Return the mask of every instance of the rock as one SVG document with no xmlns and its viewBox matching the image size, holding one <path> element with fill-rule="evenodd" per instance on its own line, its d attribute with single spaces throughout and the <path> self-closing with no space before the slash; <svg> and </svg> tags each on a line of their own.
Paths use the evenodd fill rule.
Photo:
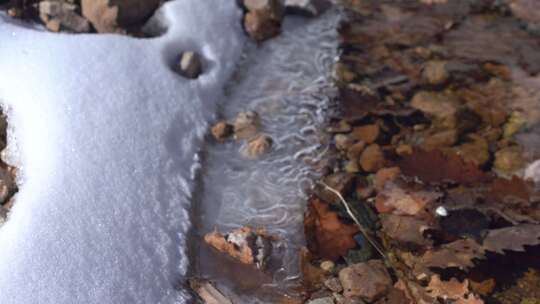
<svg viewBox="0 0 540 304">
<path fill-rule="evenodd" d="M 372 144 L 365 149 L 362 154 L 359 161 L 362 169 L 367 172 L 373 173 L 384 167 L 385 159 L 382 151 L 380 147 L 376 144 Z"/>
<path fill-rule="evenodd" d="M 354 141 L 349 135 L 341 134 L 336 134 L 334 137 L 334 139 L 335 145 L 338 150 L 344 151 L 348 149 L 353 145 Z"/>
<path fill-rule="evenodd" d="M 504 126 L 503 131 L 503 137 L 506 138 L 510 138 L 515 134 L 517 133 L 526 126 L 527 122 L 526 117 L 525 119 L 524 115 L 519 112 L 513 112 L 507 122 Z"/>
<path fill-rule="evenodd" d="M 480 136 L 475 134 L 468 135 L 472 140 L 472 142 L 465 143 L 459 146 L 455 149 L 456 153 L 466 162 L 472 163 L 479 167 L 483 166 L 489 161 L 490 157 L 488 142 L 484 138 Z"/>
<path fill-rule="evenodd" d="M 422 75 L 425 81 L 429 84 L 433 85 L 437 85 L 445 83 L 449 79 L 450 75 L 446 67 L 446 62 L 442 61 L 432 61 L 428 62 L 424 68 Z"/>
<path fill-rule="evenodd" d="M 224 121 L 221 121 L 217 123 L 211 128 L 211 132 L 215 139 L 219 140 L 221 141 L 226 139 L 232 135 L 234 130 L 233 126 Z"/>
<path fill-rule="evenodd" d="M 358 162 L 359 161 L 347 161 L 344 167 L 345 172 L 350 173 L 356 173 L 360 172 L 360 168 Z"/>
<path fill-rule="evenodd" d="M 269 39 L 278 35 L 281 31 L 281 25 L 283 17 L 284 8 L 280 0 L 244 0 L 244 5 L 248 11 L 244 18 L 244 26 L 247 33 L 255 40 L 259 42 Z"/>
<path fill-rule="evenodd" d="M 506 0 L 509 4 L 511 10 L 514 15 L 519 18 L 526 22 L 533 24 L 540 24 L 540 3 L 536 0 Z"/>
<path fill-rule="evenodd" d="M 351 160 L 356 162 L 359 160 L 362 153 L 365 149 L 366 145 L 363 141 L 359 141 L 361 142 L 358 142 L 349 147 L 347 151 L 347 158 Z"/>
<path fill-rule="evenodd" d="M 454 145 L 458 140 L 458 135 L 457 130 L 453 129 L 448 130 L 444 130 L 430 135 L 425 138 L 422 145 L 423 149 L 429 151 L 435 149 L 446 147 L 450 147 Z"/>
<path fill-rule="evenodd" d="M 522 169 L 526 166 L 526 162 L 523 157 L 523 152 L 521 148 L 517 146 L 509 146 L 511 147 L 506 147 L 496 152 L 495 155 L 494 169 L 500 174 L 504 176 L 510 176 Z"/>
<path fill-rule="evenodd" d="M 326 260 L 322 262 L 321 261 L 320 268 L 327 273 L 333 273 L 333 272 L 335 269 L 335 264 L 333 261 L 329 260 Z"/>
<path fill-rule="evenodd" d="M 269 152 L 272 146 L 273 142 L 272 138 L 265 134 L 261 134 L 248 141 L 247 145 L 243 147 L 241 152 L 244 157 L 250 159 L 255 159 Z"/>
<path fill-rule="evenodd" d="M 459 110 L 460 104 L 453 96 L 444 95 L 446 94 L 423 91 L 417 93 L 413 98 L 411 102 L 412 107 L 425 113 L 426 115 L 435 118 L 434 125 L 443 129 L 456 129 L 458 123 L 456 118 Z"/>
<path fill-rule="evenodd" d="M 89 32 L 90 30 L 90 25 L 89 21 L 81 16 L 77 12 L 77 5 L 61 1 L 54 1 L 41 1 L 39 4 L 39 16 L 49 30 L 54 32 L 58 32 L 63 28 L 69 31 L 78 33 Z"/>
<path fill-rule="evenodd" d="M 85 18 L 89 20 L 97 31 L 101 33 L 115 33 L 122 32 L 127 28 L 141 24 L 154 13 L 160 4 L 161 0 L 81 0 L 82 13 Z"/>
<path fill-rule="evenodd" d="M 379 137 L 381 133 L 380 128 L 377 124 L 370 124 L 372 125 L 367 125 L 354 128 L 351 134 L 351 136 L 353 139 L 362 141 L 368 144 L 371 144 L 375 142 Z"/>
<path fill-rule="evenodd" d="M 264 269 L 272 250 L 272 238 L 262 230 L 256 230 L 249 227 L 243 227 L 232 231 L 224 235 L 216 231 L 206 234 L 204 238 L 205 242 L 219 251 L 227 254 L 244 264 L 252 264 L 260 269 Z"/>
<path fill-rule="evenodd" d="M 4 169 L 6 168 L 0 168 L 0 205 L 6 204 L 10 197 L 17 191 L 17 187 L 15 181 L 15 170 L 10 168 Z"/>
<path fill-rule="evenodd" d="M 341 270 L 339 274 L 339 278 L 344 290 L 343 295 L 347 298 L 351 298 L 358 297 L 368 302 L 374 302 L 385 294 L 392 285 L 392 280 L 385 267 L 383 262 L 379 260 L 371 260 L 364 263 L 354 264 Z"/>
<path fill-rule="evenodd" d="M 401 175 L 401 171 L 399 167 L 393 167 L 389 168 L 384 168 L 379 170 L 376 174 L 374 180 L 374 185 L 376 190 L 379 191 L 383 190 L 386 183 L 386 182 L 395 180 L 395 179 Z"/>
<path fill-rule="evenodd" d="M 333 277 L 326 280 L 325 280 L 324 284 L 330 291 L 339 293 L 343 291 L 343 286 L 342 288 L 341 283 L 338 278 Z"/>
<path fill-rule="evenodd" d="M 178 73 L 183 76 L 190 79 L 197 79 L 202 72 L 202 65 L 200 56 L 196 52 L 188 51 L 180 54 L 179 58 L 179 62 L 175 68 Z"/>
<path fill-rule="evenodd" d="M 306 16 L 313 17 L 317 16 L 324 12 L 324 11 L 330 7 L 330 3 L 325 0 L 285 0 L 285 5 L 286 13 L 293 14 L 298 14 Z"/>
<path fill-rule="evenodd" d="M 353 129 L 352 128 L 348 122 L 344 120 L 341 120 L 337 123 L 333 124 L 329 126 L 326 130 L 329 133 L 347 133 L 351 131 Z"/>
<path fill-rule="evenodd" d="M 241 140 L 246 139 L 250 139 L 257 135 L 259 126 L 259 117 L 258 113 L 251 111 L 245 112 L 240 112 L 235 119 L 233 125 L 235 136 L 236 139 Z"/>
<path fill-rule="evenodd" d="M 334 304 L 334 298 L 332 297 L 322 297 L 324 298 L 321 298 L 310 300 L 306 303 L 309 304 Z"/>
</svg>

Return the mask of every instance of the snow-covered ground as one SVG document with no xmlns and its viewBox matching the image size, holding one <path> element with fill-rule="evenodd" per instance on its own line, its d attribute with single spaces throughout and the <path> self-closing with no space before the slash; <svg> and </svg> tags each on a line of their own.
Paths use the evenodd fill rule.
<svg viewBox="0 0 540 304">
<path fill-rule="evenodd" d="M 209 121 L 222 94 L 222 89 L 241 53 L 244 40 L 240 25 L 240 12 L 234 1 L 214 0 L 176 0 L 164 6 L 161 11 L 169 31 L 160 38 L 143 40 L 111 35 L 59 35 L 22 27 L 0 15 L 0 100 L 8 112 L 11 131 L 9 138 L 11 161 L 21 168 L 21 187 L 8 221 L 0 230 L 0 303 L 185 303 L 187 298 L 185 290 L 175 287 L 187 270 L 185 235 L 190 226 L 188 207 L 193 187 L 193 175 L 198 166 L 197 154 Z M 183 50 L 198 50 L 206 60 L 205 74 L 192 82 L 171 72 L 170 63 Z"/>
</svg>

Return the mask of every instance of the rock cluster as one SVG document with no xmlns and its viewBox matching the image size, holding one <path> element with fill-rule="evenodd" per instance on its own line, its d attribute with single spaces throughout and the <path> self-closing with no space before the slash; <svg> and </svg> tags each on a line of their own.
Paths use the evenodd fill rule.
<svg viewBox="0 0 540 304">
<path fill-rule="evenodd" d="M 39 16 L 45 25 L 47 29 L 53 32 L 58 32 L 61 30 L 65 30 L 77 33 L 83 33 L 90 32 L 91 28 L 89 21 L 80 15 L 79 7 L 75 4 L 57 0 L 49 0 L 39 2 Z"/>
<path fill-rule="evenodd" d="M 88 19 L 99 33 L 123 33 L 128 29 L 139 26 L 153 14 L 160 4 L 160 0 L 81 0 L 82 13 L 84 17 Z"/>
<path fill-rule="evenodd" d="M 273 139 L 268 134 L 260 133 L 260 121 L 258 113 L 251 111 L 244 112 L 240 112 L 231 124 L 225 121 L 218 121 L 211 129 L 211 133 L 215 139 L 221 142 L 233 136 L 236 140 L 244 143 L 240 150 L 242 156 L 247 159 L 255 159 L 267 153 L 271 150 L 273 143 Z"/>
</svg>

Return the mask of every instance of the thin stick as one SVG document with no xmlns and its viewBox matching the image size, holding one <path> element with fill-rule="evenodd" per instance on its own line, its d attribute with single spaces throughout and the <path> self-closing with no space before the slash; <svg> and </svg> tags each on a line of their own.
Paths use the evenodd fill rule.
<svg viewBox="0 0 540 304">
<path fill-rule="evenodd" d="M 361 232 L 364 236 L 369 242 L 379 253 L 385 260 L 389 260 L 388 259 L 386 255 L 376 241 L 373 239 L 371 237 L 368 230 L 363 226 L 354 214 L 351 209 L 349 205 L 340 193 L 336 190 L 329 186 L 325 183 L 324 182 L 320 182 L 325 188 L 335 194 L 339 198 L 341 202 L 344 206 L 348 214 L 353 220 L 359 228 Z"/>
</svg>

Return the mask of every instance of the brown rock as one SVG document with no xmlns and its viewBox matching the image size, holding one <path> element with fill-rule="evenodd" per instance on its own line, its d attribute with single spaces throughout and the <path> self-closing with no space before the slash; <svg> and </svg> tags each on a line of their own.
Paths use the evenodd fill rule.
<svg viewBox="0 0 540 304">
<path fill-rule="evenodd" d="M 339 293 L 343 291 L 343 288 L 339 279 L 334 277 L 327 279 L 324 283 L 324 284 L 330 291 Z"/>
<path fill-rule="evenodd" d="M 367 172 L 375 172 L 384 167 L 385 159 L 382 151 L 380 147 L 376 144 L 372 144 L 365 149 L 362 154 L 359 161 L 362 169 Z"/>
<path fill-rule="evenodd" d="M 40 18 L 45 24 L 50 31 L 57 32 L 62 28 L 63 28 L 69 31 L 80 33 L 90 31 L 90 25 L 89 21 L 81 16 L 77 12 L 77 6 L 74 4 L 61 1 L 41 1 L 39 4 L 39 14 Z"/>
<path fill-rule="evenodd" d="M 479 167 L 484 165 L 489 161 L 490 157 L 488 142 L 482 137 L 474 134 L 468 136 L 472 139 L 472 142 L 462 144 L 455 149 L 456 153 L 466 162 L 472 163 Z"/>
<path fill-rule="evenodd" d="M 496 152 L 495 155 L 494 169 L 500 174 L 506 176 L 510 176 L 522 169 L 526 166 L 526 162 L 523 157 L 523 152 L 521 148 L 517 146 L 511 146 L 502 149 Z"/>
<path fill-rule="evenodd" d="M 334 137 L 334 139 L 335 145 L 338 150 L 344 151 L 348 149 L 353 145 L 354 141 L 349 135 L 341 134 L 336 134 Z"/>
<path fill-rule="evenodd" d="M 240 112 L 237 116 L 233 124 L 235 136 L 235 138 L 240 140 L 245 139 L 250 139 L 257 135 L 259 126 L 259 118 L 258 113 L 251 111 L 245 112 Z"/>
<path fill-rule="evenodd" d="M 253 264 L 262 269 L 264 268 L 272 250 L 272 238 L 266 234 L 263 230 L 256 230 L 249 227 L 243 227 L 232 231 L 224 235 L 216 231 L 206 234 L 204 238 L 206 243 L 218 250 L 229 255 L 244 264 Z"/>
<path fill-rule="evenodd" d="M 249 159 L 255 159 L 269 152 L 272 146 L 273 141 L 271 137 L 265 134 L 261 134 L 256 137 L 250 140 L 249 141 L 246 146 L 244 146 L 241 152 L 243 156 Z"/>
<path fill-rule="evenodd" d="M 362 141 L 368 144 L 374 143 L 379 137 L 381 132 L 380 127 L 376 124 L 371 124 L 373 125 L 368 125 L 357 127 L 354 128 L 351 134 L 351 136 L 353 139 Z"/>
<path fill-rule="evenodd" d="M 442 61 L 432 61 L 428 62 L 424 68 L 422 76 L 427 83 L 434 85 L 442 84 L 446 82 L 450 76 L 449 72 L 446 68 L 446 62 Z"/>
<path fill-rule="evenodd" d="M 348 298 L 358 297 L 369 302 L 375 301 L 386 293 L 392 285 L 392 281 L 382 261 L 378 260 L 371 260 L 365 263 L 354 264 L 340 271 L 339 278 L 344 290 L 343 295 Z"/>
<path fill-rule="evenodd" d="M 381 169 L 376 173 L 374 183 L 375 188 L 377 191 L 381 191 L 386 183 L 386 182 L 395 180 L 395 179 L 401 175 L 401 171 L 399 167 L 392 167 L 390 168 L 385 168 Z"/>
<path fill-rule="evenodd" d="M 153 14 L 160 4 L 160 0 L 81 0 L 82 13 L 92 24 L 97 31 L 101 33 L 109 33 L 122 32 L 125 28 L 140 24 Z"/>
<path fill-rule="evenodd" d="M 459 102 L 455 97 L 446 95 L 441 93 L 423 91 L 416 94 L 411 101 L 411 106 L 425 113 L 426 115 L 435 118 L 434 125 L 443 129 L 456 129 L 458 123 L 456 119 L 460 106 Z"/>
<path fill-rule="evenodd" d="M 244 26 L 248 34 L 255 40 L 259 42 L 269 39 L 278 35 L 281 31 L 281 24 L 283 17 L 283 12 L 284 8 L 280 0 L 244 0 L 244 5 L 248 11 L 244 18 Z"/>
<path fill-rule="evenodd" d="M 6 168 L 0 168 L 0 205 L 5 205 L 12 195 L 17 191 L 17 187 L 15 181 L 15 170 L 10 168 L 4 169 Z"/>
<path fill-rule="evenodd" d="M 444 130 L 428 136 L 424 140 L 422 146 L 425 150 L 429 151 L 435 149 L 446 147 L 450 147 L 454 145 L 458 140 L 458 133 L 454 128 L 449 130 Z"/>
<path fill-rule="evenodd" d="M 224 121 L 221 121 L 217 123 L 211 128 L 211 132 L 215 139 L 219 140 L 221 141 L 226 139 L 232 135 L 234 130 L 233 126 Z"/>
<path fill-rule="evenodd" d="M 364 150 L 366 146 L 366 145 L 363 141 L 359 141 L 361 142 L 358 142 L 349 147 L 347 151 L 347 158 L 351 160 L 356 162 L 360 159 L 361 155 Z"/>
<path fill-rule="evenodd" d="M 176 71 L 181 75 L 185 77 L 191 79 L 197 79 L 202 72 L 202 64 L 200 56 L 196 52 L 188 51 L 180 54 L 179 61 L 176 67 Z"/>
</svg>

